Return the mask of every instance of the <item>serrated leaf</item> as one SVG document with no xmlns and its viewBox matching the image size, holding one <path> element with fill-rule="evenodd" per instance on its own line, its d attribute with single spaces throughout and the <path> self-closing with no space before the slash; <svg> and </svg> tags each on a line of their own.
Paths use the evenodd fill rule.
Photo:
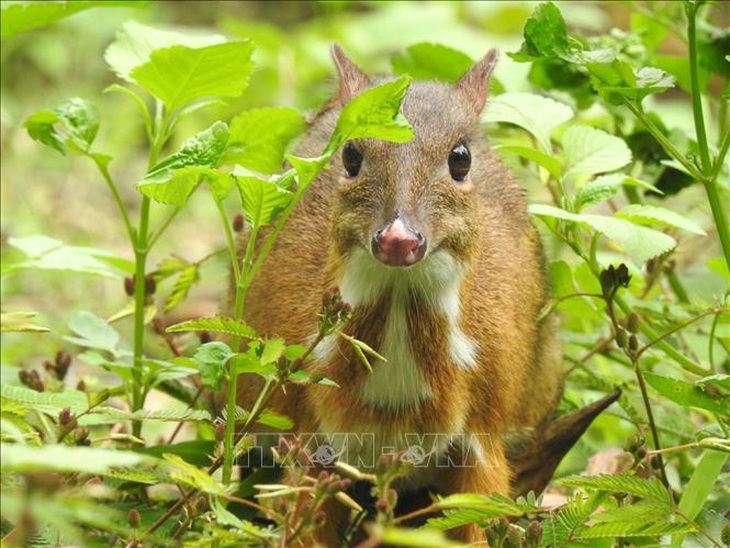
<svg viewBox="0 0 730 548">
<path fill-rule="evenodd" d="M 253 328 L 244 321 L 224 316 L 218 316 L 211 318 L 201 318 L 182 322 L 169 327 L 166 330 L 170 332 L 201 331 L 224 333 L 246 339 L 256 339 L 258 336 Z"/>
<path fill-rule="evenodd" d="M 256 420 L 257 423 L 283 431 L 290 431 L 294 426 L 294 422 L 290 418 L 271 409 L 266 409 L 261 412 Z M 249 412 L 237 406 L 236 411 L 236 422 L 247 422 L 251 415 Z"/>
<path fill-rule="evenodd" d="M 625 219 L 637 224 L 658 224 L 662 226 L 669 226 L 683 229 L 695 234 L 706 235 L 705 231 L 692 221 L 681 215 L 671 210 L 661 207 L 648 205 L 634 204 L 630 204 L 615 213 L 615 217 Z"/>
<path fill-rule="evenodd" d="M 178 278 L 175 282 L 173 289 L 164 306 L 164 311 L 168 313 L 184 301 L 193 285 L 200 281 L 199 270 L 199 265 L 192 264 L 183 270 Z"/>
<path fill-rule="evenodd" d="M 177 455 L 190 464 L 196 466 L 205 466 L 210 465 L 212 456 L 215 452 L 217 442 L 214 440 L 193 440 L 172 444 L 157 445 L 135 449 L 135 451 L 143 454 L 161 458 L 165 453 Z"/>
<path fill-rule="evenodd" d="M 212 422 L 212 416 L 208 411 L 191 409 L 176 410 L 170 409 L 148 410 L 142 409 L 127 415 L 128 420 L 151 421 L 174 422 Z"/>
<path fill-rule="evenodd" d="M 88 348 L 93 348 L 109 352 L 116 356 L 119 352 L 116 346 L 119 341 L 119 334 L 107 322 L 91 313 L 86 311 L 80 311 L 73 314 L 68 324 L 70 328 L 78 337 L 64 337 L 64 339 L 75 344 Z"/>
<path fill-rule="evenodd" d="M 599 176 L 584 185 L 580 186 L 576 191 L 575 202 L 575 207 L 578 211 L 589 205 L 603 201 L 613 196 L 617 193 L 621 186 L 638 186 L 659 194 L 663 194 L 663 192 L 654 186 L 643 181 L 619 173 Z"/>
<path fill-rule="evenodd" d="M 525 23 L 523 34 L 524 40 L 519 51 L 507 54 L 517 61 L 528 61 L 538 58 L 547 58 L 562 57 L 568 52 L 569 46 L 566 24 L 559 9 L 551 2 L 546 2 L 538 5 Z"/>
<path fill-rule="evenodd" d="M 603 491 L 611 493 L 624 493 L 654 500 L 672 505 L 673 500 L 671 495 L 657 478 L 640 478 L 629 472 L 613 475 L 605 474 L 590 476 L 571 476 L 558 479 L 557 483 L 564 486 L 577 487 L 589 491 Z"/>
<path fill-rule="evenodd" d="M 531 204 L 528 209 L 533 215 L 543 216 L 562 219 L 583 224 L 605 235 L 631 256 L 640 264 L 651 258 L 667 252 L 676 246 L 676 242 L 672 237 L 657 231 L 633 224 L 624 220 L 605 216 L 589 214 L 575 214 L 552 206 L 540 204 Z"/>
<path fill-rule="evenodd" d="M 263 180 L 256 177 L 246 176 L 238 176 L 236 180 L 247 221 L 252 225 L 258 227 L 267 225 L 273 221 L 276 217 L 292 200 L 294 196 L 291 192 L 281 189 L 275 182 Z"/>
<path fill-rule="evenodd" d="M 424 80 L 437 80 L 448 83 L 454 83 L 471 68 L 474 62 L 469 56 L 458 50 L 439 44 L 423 42 L 409 46 L 404 53 L 397 55 L 390 60 L 394 74 L 407 74 L 415 79 Z"/>
<path fill-rule="evenodd" d="M 49 328 L 33 324 L 30 320 L 38 314 L 35 312 L 11 312 L 0 314 L 0 332 L 50 332 Z"/>
<path fill-rule="evenodd" d="M 298 181 L 298 192 L 304 192 L 314 180 L 318 174 L 325 170 L 330 156 L 325 155 L 315 158 L 301 158 L 291 155 L 286 155 L 286 159 L 291 163 L 297 175 Z"/>
<path fill-rule="evenodd" d="M 262 363 L 261 358 L 251 349 L 246 352 L 235 354 L 231 359 L 231 363 L 236 375 L 251 373 L 256 374 L 268 379 L 275 377 L 277 372 L 276 367 L 272 364 Z"/>
<path fill-rule="evenodd" d="M 580 530 L 576 536 L 585 539 L 608 538 L 643 537 L 656 537 L 684 533 L 691 533 L 697 529 L 691 524 L 680 522 L 676 523 L 664 520 L 660 522 L 626 522 L 619 521 L 599 524 Z"/>
<path fill-rule="evenodd" d="M 730 413 L 730 396 L 713 396 L 708 393 L 697 386 L 686 382 L 645 371 L 644 376 L 647 382 L 659 393 L 678 404 L 687 407 L 695 407 L 721 414 L 726 414 Z"/>
<path fill-rule="evenodd" d="M 26 446 L 17 444 L 0 444 L 1 462 L 3 470 L 12 471 L 27 471 L 50 470 L 64 472 L 72 472 L 104 475 L 113 469 L 118 467 L 127 468 L 137 466 L 145 462 L 151 462 L 150 458 L 134 452 L 128 451 L 61 445 L 48 445 L 37 447 Z"/>
<path fill-rule="evenodd" d="M 155 280 L 158 283 L 170 277 L 180 273 L 190 266 L 190 262 L 183 258 L 173 254 L 159 262 L 156 270 L 150 273 L 150 274 Z"/>
<path fill-rule="evenodd" d="M 585 126 L 572 126 L 563 134 L 562 141 L 565 172 L 563 176 L 567 179 L 582 175 L 590 175 L 614 171 L 628 164 L 632 160 L 631 151 L 623 140 L 598 129 Z"/>
<path fill-rule="evenodd" d="M 219 390 L 223 381 L 226 376 L 226 365 L 228 361 L 234 354 L 228 345 L 222 342 L 214 341 L 201 345 L 195 352 L 193 359 L 198 363 L 201 374 L 201 380 L 204 386 L 215 390 Z"/>
<path fill-rule="evenodd" d="M 25 408 L 32 409 L 52 414 L 54 414 L 64 408 L 68 408 L 75 413 L 80 413 L 88 410 L 88 401 L 85 393 L 77 390 L 68 390 L 56 393 L 50 392 L 38 392 L 24 386 L 9 385 L 3 383 L 0 387 L 0 395 L 4 398 L 21 405 Z"/>
<path fill-rule="evenodd" d="M 23 123 L 31 138 L 55 149 L 64 154 L 69 151 L 76 154 L 87 154 L 98 132 L 99 124 L 99 111 L 92 103 L 80 98 L 72 98 L 64 101 L 52 111 L 40 111 L 30 115 Z"/>
<path fill-rule="evenodd" d="M 332 135 L 325 151 L 325 155 L 331 154 L 338 149 L 348 140 L 360 138 L 371 138 L 394 142 L 406 142 L 413 138 L 413 130 L 400 112 L 401 105 L 410 84 L 410 78 L 402 75 L 399 79 L 373 87 L 356 96 L 345 105 L 341 112 Z"/>
<path fill-rule="evenodd" d="M 128 20 L 117 34 L 116 40 L 106 50 L 104 56 L 111 69 L 120 77 L 130 82 L 134 82 L 130 75 L 133 69 L 148 62 L 152 51 L 178 45 L 183 45 L 192 48 L 199 48 L 224 43 L 225 39 L 222 35 L 208 34 L 191 35 L 173 31 L 158 29 Z"/>
<path fill-rule="evenodd" d="M 552 99 L 529 93 L 517 92 L 508 92 L 491 99 L 488 103 L 482 119 L 486 122 L 504 122 L 514 124 L 524 129 L 536 138 L 542 152 L 550 154 L 552 150 L 550 138 L 552 131 L 560 125 L 573 118 L 574 112 L 569 106 Z"/>
<path fill-rule="evenodd" d="M 182 45 L 177 45 L 167 48 L 154 50 L 149 53 L 149 61 L 132 69 L 130 75 L 133 80 L 163 102 L 169 110 L 173 111 L 197 99 L 212 97 L 239 97 L 246 87 L 254 66 L 251 57 L 254 47 L 250 40 L 217 44 L 195 49 Z"/>
<path fill-rule="evenodd" d="M 260 359 L 263 364 L 275 363 L 283 354 L 286 347 L 285 340 L 278 338 L 276 339 L 267 339 L 264 343 Z"/>
<path fill-rule="evenodd" d="M 206 472 L 188 463 L 177 455 L 168 453 L 162 457 L 172 465 L 171 476 L 174 480 L 206 493 L 217 495 L 225 494 L 225 488 L 214 479 Z"/>
<path fill-rule="evenodd" d="M 281 168 L 287 146 L 292 140 L 304 131 L 306 124 L 304 118 L 296 109 L 283 107 L 254 109 L 242 112 L 231 120 L 228 148 L 221 163 L 228 165 L 236 163 L 260 173 L 269 174 L 278 172 Z"/>
</svg>

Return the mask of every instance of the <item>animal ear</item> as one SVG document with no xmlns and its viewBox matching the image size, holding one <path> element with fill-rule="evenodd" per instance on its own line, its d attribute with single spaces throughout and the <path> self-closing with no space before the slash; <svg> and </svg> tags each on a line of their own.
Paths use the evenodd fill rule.
<svg viewBox="0 0 730 548">
<path fill-rule="evenodd" d="M 335 100 L 342 105 L 345 105 L 348 101 L 368 87 L 370 86 L 371 82 L 369 78 L 354 62 L 350 60 L 339 46 L 336 44 L 331 47 L 331 52 L 338 74 L 338 92 Z"/>
<path fill-rule="evenodd" d="M 493 49 L 486 54 L 484 58 L 477 63 L 464 74 L 456 84 L 456 88 L 467 100 L 477 115 L 482 111 L 486 103 L 488 82 L 491 75 L 497 63 L 499 56 L 499 50 Z"/>
</svg>

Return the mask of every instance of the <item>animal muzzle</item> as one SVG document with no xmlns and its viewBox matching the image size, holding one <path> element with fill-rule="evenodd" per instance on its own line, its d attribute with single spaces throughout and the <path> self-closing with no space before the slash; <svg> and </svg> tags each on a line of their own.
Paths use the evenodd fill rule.
<svg viewBox="0 0 730 548">
<path fill-rule="evenodd" d="M 425 255 L 427 248 L 427 241 L 425 236 L 420 232 L 412 228 L 398 215 L 389 225 L 374 232 L 371 243 L 371 248 L 373 256 L 386 265 L 394 267 L 405 267 L 413 265 L 420 261 Z"/>
</svg>

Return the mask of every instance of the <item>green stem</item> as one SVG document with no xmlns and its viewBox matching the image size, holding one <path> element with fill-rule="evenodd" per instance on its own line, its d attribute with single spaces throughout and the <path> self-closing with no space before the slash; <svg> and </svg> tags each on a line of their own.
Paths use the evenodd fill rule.
<svg viewBox="0 0 730 548">
<path fill-rule="evenodd" d="M 685 9 L 688 21 L 688 39 L 692 103 L 695 126 L 700 158 L 700 164 L 702 175 L 709 175 L 712 168 L 710 155 L 704 118 L 701 93 L 699 88 L 698 59 L 696 32 L 696 17 L 700 4 L 694 3 L 685 3 Z"/>
<path fill-rule="evenodd" d="M 654 450 L 658 452 L 656 456 L 659 462 L 659 468 L 663 483 L 667 487 L 669 486 L 664 466 L 663 458 L 661 452 L 661 447 L 658 430 L 656 425 L 645 382 L 639 364 L 638 354 L 633 361 L 634 370 L 636 375 L 646 412 L 653 439 Z"/>
<path fill-rule="evenodd" d="M 176 217 L 181 210 L 181 207 L 175 207 L 175 208 L 160 226 L 158 229 L 150 234 L 148 244 L 148 249 L 151 249 L 156 243 L 172 222 Z"/>
<path fill-rule="evenodd" d="M 667 278 L 671 288 L 675 294 L 679 302 L 684 303 L 689 303 L 689 298 L 687 293 L 677 275 L 675 271 L 672 268 L 667 274 Z"/>
<path fill-rule="evenodd" d="M 728 269 L 730 269 L 730 224 L 728 218 L 723 210 L 722 202 L 719 193 L 719 188 L 715 181 L 703 180 L 704 187 L 709 201 L 715 224 L 719 237 L 724 256 Z"/>
<path fill-rule="evenodd" d="M 101 173 L 109 188 L 116 204 L 122 216 L 125 227 L 128 233 L 129 239 L 134 248 L 136 241 L 136 235 L 117 187 L 108 170 L 106 163 L 98 159 L 95 155 L 90 155 L 92 159 Z"/>
</svg>

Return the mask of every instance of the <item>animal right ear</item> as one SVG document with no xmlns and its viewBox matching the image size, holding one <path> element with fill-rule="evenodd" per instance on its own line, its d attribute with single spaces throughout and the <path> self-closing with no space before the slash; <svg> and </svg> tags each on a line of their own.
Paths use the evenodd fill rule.
<svg viewBox="0 0 730 548">
<path fill-rule="evenodd" d="M 487 87 L 489 79 L 497 63 L 499 56 L 499 50 L 493 49 L 488 52 L 484 58 L 477 63 L 463 75 L 456 85 L 457 90 L 462 93 L 474 110 L 477 115 L 482 111 L 485 105 L 487 97 Z"/>
<path fill-rule="evenodd" d="M 350 60 L 339 46 L 335 43 L 330 50 L 338 73 L 338 92 L 336 97 L 336 101 L 343 106 L 355 96 L 371 85 L 370 79 L 354 62 Z"/>
</svg>

